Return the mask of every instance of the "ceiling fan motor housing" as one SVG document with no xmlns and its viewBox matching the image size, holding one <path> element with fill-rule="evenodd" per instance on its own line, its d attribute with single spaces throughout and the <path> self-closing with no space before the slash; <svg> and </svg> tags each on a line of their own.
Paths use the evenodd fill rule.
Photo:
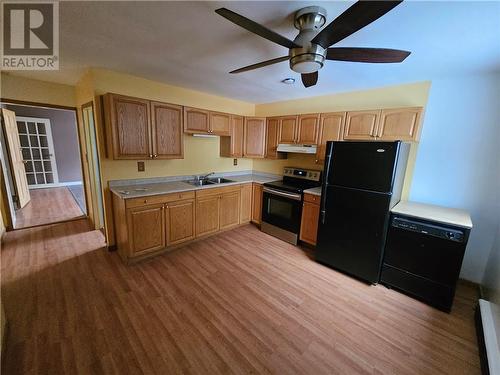
<svg viewBox="0 0 500 375">
<path fill-rule="evenodd" d="M 326 49 L 317 44 L 311 43 L 311 41 L 318 33 L 320 29 L 326 22 L 326 9 L 316 6 L 303 8 L 296 12 L 294 23 L 295 27 L 301 31 L 293 41 L 303 47 L 297 48 L 292 48 L 289 50 L 290 62 L 290 68 L 294 71 L 300 73 L 312 73 L 318 71 L 323 65 L 326 55 Z"/>
</svg>

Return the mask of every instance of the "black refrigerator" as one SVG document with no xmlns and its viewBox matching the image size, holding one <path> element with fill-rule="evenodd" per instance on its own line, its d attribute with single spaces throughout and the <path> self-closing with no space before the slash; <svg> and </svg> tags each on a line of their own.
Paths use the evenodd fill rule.
<svg viewBox="0 0 500 375">
<path fill-rule="evenodd" d="M 317 261 L 369 283 L 377 283 L 379 279 L 387 229 L 389 220 L 390 209 L 400 201 L 410 144 L 401 141 L 387 142 L 370 141 L 366 142 L 331 142 L 327 143 L 324 170 L 324 180 L 322 191 L 320 221 L 315 256 Z"/>
</svg>

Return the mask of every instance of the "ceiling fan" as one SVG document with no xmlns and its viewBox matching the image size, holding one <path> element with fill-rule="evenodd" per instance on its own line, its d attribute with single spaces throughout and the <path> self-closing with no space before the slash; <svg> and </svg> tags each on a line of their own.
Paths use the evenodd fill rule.
<svg viewBox="0 0 500 375">
<path fill-rule="evenodd" d="M 403 1 L 358 1 L 320 31 L 326 20 L 326 10 L 318 6 L 311 6 L 300 9 L 294 15 L 294 25 L 300 32 L 293 41 L 245 17 L 225 8 L 218 8 L 215 12 L 241 27 L 262 37 L 289 49 L 288 55 L 257 63 L 229 72 L 231 73 L 240 73 L 289 60 L 290 68 L 294 71 L 300 73 L 302 81 L 305 87 L 315 86 L 318 79 L 318 70 L 322 68 L 325 60 L 330 60 L 371 63 L 391 63 L 402 62 L 411 52 L 401 50 L 377 48 L 365 48 L 329 47 L 335 44 L 381 17 Z"/>
</svg>

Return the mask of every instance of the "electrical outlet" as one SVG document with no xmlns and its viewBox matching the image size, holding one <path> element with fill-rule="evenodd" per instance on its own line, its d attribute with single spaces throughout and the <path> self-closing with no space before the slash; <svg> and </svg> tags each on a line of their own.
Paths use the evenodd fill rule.
<svg viewBox="0 0 500 375">
<path fill-rule="evenodd" d="M 145 170 L 145 162 L 143 161 L 138 161 L 137 164 L 137 168 L 138 172 L 144 172 Z"/>
<path fill-rule="evenodd" d="M 238 160 L 236 159 L 237 158 L 233 159 L 233 164 L 235 167 L 238 163 Z"/>
</svg>

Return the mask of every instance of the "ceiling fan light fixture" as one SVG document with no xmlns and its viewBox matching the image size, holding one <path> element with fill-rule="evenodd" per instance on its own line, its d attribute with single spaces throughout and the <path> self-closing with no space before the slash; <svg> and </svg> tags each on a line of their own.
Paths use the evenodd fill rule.
<svg viewBox="0 0 500 375">
<path fill-rule="evenodd" d="M 304 55 L 295 56 L 290 59 L 290 68 L 294 71 L 298 73 L 313 73 L 321 69 L 323 65 L 324 59 L 323 55 L 309 54 L 302 54 Z"/>
<path fill-rule="evenodd" d="M 295 83 L 295 79 L 290 77 L 283 79 L 281 82 L 288 85 L 293 84 Z"/>
</svg>

